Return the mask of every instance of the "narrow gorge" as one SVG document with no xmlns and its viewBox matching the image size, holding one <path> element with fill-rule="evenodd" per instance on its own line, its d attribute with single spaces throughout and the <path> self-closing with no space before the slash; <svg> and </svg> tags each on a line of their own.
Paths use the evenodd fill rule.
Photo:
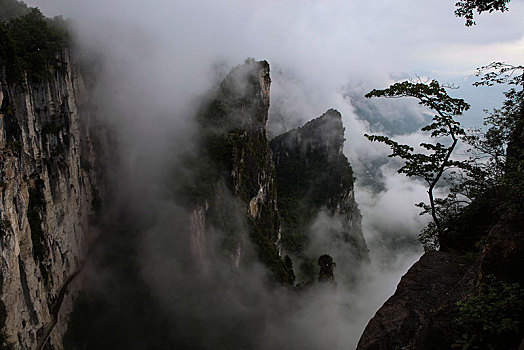
<svg viewBox="0 0 524 350">
<path fill-rule="evenodd" d="M 404 49 L 396 57 L 391 48 L 408 34 L 382 26 L 407 14 L 427 15 L 427 4 L 387 7 L 387 16 L 359 22 L 377 12 L 376 4 L 308 3 L 175 2 L 163 1 L 153 4 L 117 1 L 61 4 L 36 0 L 52 14 L 65 7 L 73 19 L 52 18 L 18 0 L 0 0 L 0 350 L 161 349 L 359 349 L 524 349 L 523 235 L 524 139 L 523 66 L 494 62 L 474 85 L 492 85 L 503 80 L 511 86 L 501 109 L 495 109 L 481 129 L 469 131 L 453 118 L 471 108 L 464 100 L 448 96 L 446 90 L 456 85 L 405 78 L 413 72 L 427 76 L 434 68 L 405 72 L 414 59 Z M 419 100 L 397 105 L 364 97 L 411 97 Z M 354 24 L 342 34 L 337 31 L 349 13 Z M 388 82 L 391 87 L 366 93 L 369 86 Z M 446 66 L 450 76 L 467 68 Z M 455 129 L 447 146 L 447 127 Z M 449 158 L 456 145 L 461 157 Z M 374 40 L 388 34 L 380 46 Z M 468 85 L 474 78 L 459 76 Z M 418 46 L 416 53 L 432 51 Z M 479 145 L 489 149 L 477 154 Z"/>
</svg>

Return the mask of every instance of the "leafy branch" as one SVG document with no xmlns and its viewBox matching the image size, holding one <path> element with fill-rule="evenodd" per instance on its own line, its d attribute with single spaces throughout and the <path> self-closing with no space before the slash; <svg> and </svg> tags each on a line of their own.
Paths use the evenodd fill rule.
<svg viewBox="0 0 524 350">
<path fill-rule="evenodd" d="M 493 62 L 488 65 L 477 68 L 476 76 L 481 77 L 480 81 L 474 83 L 473 86 L 492 86 L 495 84 L 520 85 L 524 83 L 523 79 L 524 65 L 516 65 L 508 64 L 504 62 Z"/>
<path fill-rule="evenodd" d="M 455 15 L 458 17 L 464 17 L 466 21 L 465 25 L 469 27 L 475 25 L 474 18 L 474 13 L 475 9 L 479 15 L 484 12 L 488 12 L 491 13 L 495 11 L 503 12 L 508 11 L 507 5 L 511 0 L 463 0 L 456 3 L 455 5 L 457 8 L 455 11 Z"/>
<path fill-rule="evenodd" d="M 386 136 L 376 135 L 365 135 L 371 142 L 380 142 L 389 146 L 392 152 L 388 157 L 398 157 L 404 160 L 404 165 L 397 171 L 409 177 L 418 177 L 424 180 L 428 185 L 429 207 L 420 202 L 418 206 L 425 208 L 425 212 L 430 212 L 439 238 L 442 233 L 442 226 L 437 207 L 440 201 L 434 197 L 434 189 L 442 178 L 445 171 L 453 167 L 464 167 L 464 163 L 451 160 L 451 156 L 458 142 L 459 138 L 465 136 L 465 131 L 454 118 L 460 115 L 471 107 L 463 100 L 450 97 L 447 93 L 445 88 L 440 85 L 438 81 L 433 80 L 429 83 L 406 81 L 394 84 L 383 90 L 373 90 L 364 96 L 368 98 L 375 97 L 397 98 L 404 97 L 412 97 L 418 99 L 419 103 L 435 112 L 431 123 L 423 127 L 421 131 L 428 132 L 431 137 L 441 139 L 446 137 L 450 139 L 451 144 L 447 145 L 440 142 L 430 143 L 421 143 L 420 147 L 424 149 L 424 153 L 416 153 L 413 147 L 404 144 L 400 144 Z"/>
</svg>

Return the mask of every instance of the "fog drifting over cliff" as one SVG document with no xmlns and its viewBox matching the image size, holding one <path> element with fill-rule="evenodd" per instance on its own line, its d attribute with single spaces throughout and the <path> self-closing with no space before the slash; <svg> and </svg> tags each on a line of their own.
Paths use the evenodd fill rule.
<svg viewBox="0 0 524 350">
<path fill-rule="evenodd" d="M 367 141 L 362 134 L 375 130 L 398 134 L 401 141 L 419 144 L 425 137 L 407 126 L 424 122 L 424 113 L 414 101 L 378 102 L 377 107 L 361 100 L 363 94 L 373 88 L 383 88 L 416 72 L 443 78 L 460 79 L 479 66 L 506 56 L 523 62 L 524 38 L 523 5 L 513 1 L 509 14 L 481 17 L 476 28 L 468 29 L 453 14 L 453 2 L 417 1 L 261 1 L 251 2 L 236 0 L 218 1 L 72 1 L 28 1 L 51 15 L 60 13 L 73 19 L 79 56 L 97 61 L 98 73 L 92 100 L 102 116 L 113 127 L 120 152 L 118 160 L 109 171 L 116 186 L 112 215 L 142 234 L 122 233 L 115 222 L 115 234 L 94 258 L 105 261 L 109 250 L 126 264 L 126 260 L 148 284 L 141 296 L 133 295 L 132 283 L 114 274 L 121 269 L 103 269 L 104 263 L 89 267 L 85 277 L 97 294 L 106 296 L 119 312 L 120 322 L 112 335 L 137 349 L 151 346 L 152 339 L 160 345 L 175 344 L 205 348 L 216 346 L 227 337 L 230 347 L 249 345 L 261 348 L 316 349 L 342 349 L 354 347 L 367 321 L 393 291 L 400 277 L 422 252 L 415 236 L 426 220 L 420 217 L 414 204 L 426 199 L 425 186 L 396 174 L 394 163 L 383 161 L 388 149 Z M 275 134 L 300 125 L 333 107 L 341 112 L 346 130 L 346 153 L 356 173 L 357 200 L 362 211 L 365 237 L 371 252 L 371 264 L 363 269 L 361 281 L 357 286 L 316 286 L 299 297 L 263 286 L 264 267 L 255 264 L 236 276 L 217 258 L 211 280 L 197 278 L 185 267 L 186 255 L 177 241 L 183 233 L 176 229 L 187 224 L 188 213 L 171 200 L 167 175 L 180 156 L 193 152 L 195 130 L 192 118 L 202 96 L 216 85 L 217 78 L 248 57 L 268 60 L 272 70 L 270 121 Z M 377 114 L 406 118 L 395 130 L 381 122 L 373 124 L 366 116 Z M 136 318 L 149 316 L 157 321 L 137 331 Z M 131 250 L 117 251 L 125 237 L 138 240 Z M 102 325 L 116 315 L 102 314 L 98 320 Z M 130 305 L 126 302 L 142 298 L 145 305 Z"/>
</svg>

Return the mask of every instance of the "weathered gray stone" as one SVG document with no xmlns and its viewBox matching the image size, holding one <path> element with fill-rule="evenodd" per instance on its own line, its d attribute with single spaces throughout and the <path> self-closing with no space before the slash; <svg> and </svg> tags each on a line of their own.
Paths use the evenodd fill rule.
<svg viewBox="0 0 524 350">
<path fill-rule="evenodd" d="M 94 151 L 91 145 L 87 116 L 79 114 L 79 107 L 88 102 L 83 79 L 67 51 L 62 54 L 66 69 L 56 72 L 53 79 L 39 83 L 26 82 L 27 89 L 20 85 L 7 83 L 4 68 L 0 66 L 0 97 L 2 108 L 0 112 L 0 219 L 2 223 L 0 269 L 2 275 L 1 300 L 7 309 L 4 330 L 10 342 L 18 349 L 33 349 L 45 326 L 50 322 L 52 309 L 57 295 L 67 278 L 74 272 L 85 257 L 89 243 L 95 233 L 89 222 L 93 192 L 97 185 L 97 178 L 94 167 Z M 64 298 L 59 321 L 51 335 L 49 342 L 53 348 L 62 349 L 61 339 L 66 327 L 66 318 L 72 307 L 71 297 L 74 292 Z M 41 203 L 30 197 L 32 193 L 39 193 Z M 31 228 L 40 227 L 42 233 L 39 238 L 37 232 L 31 232 Z M 30 208 L 30 203 L 40 203 Z"/>
</svg>

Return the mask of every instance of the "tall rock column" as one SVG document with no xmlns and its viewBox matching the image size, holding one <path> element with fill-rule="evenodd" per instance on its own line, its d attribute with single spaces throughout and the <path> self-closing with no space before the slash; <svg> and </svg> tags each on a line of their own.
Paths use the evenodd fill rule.
<svg viewBox="0 0 524 350">
<path fill-rule="evenodd" d="M 234 266 L 239 266 L 245 257 L 246 239 L 253 241 L 259 259 L 269 267 L 275 279 L 285 284 L 293 282 L 290 272 L 285 266 L 279 254 L 280 234 L 280 223 L 277 207 L 275 172 L 267 135 L 270 83 L 269 66 L 266 61 L 257 62 L 249 58 L 244 64 L 233 69 L 224 80 L 198 117 L 201 139 L 198 160 L 192 164 L 191 175 L 194 180 L 184 183 L 186 196 L 195 209 L 193 213 L 200 212 L 205 208 L 205 216 L 200 216 L 199 223 L 192 224 L 191 240 L 202 242 L 206 239 L 197 228 L 205 227 L 206 231 L 220 231 L 223 251 L 227 252 Z"/>
</svg>

